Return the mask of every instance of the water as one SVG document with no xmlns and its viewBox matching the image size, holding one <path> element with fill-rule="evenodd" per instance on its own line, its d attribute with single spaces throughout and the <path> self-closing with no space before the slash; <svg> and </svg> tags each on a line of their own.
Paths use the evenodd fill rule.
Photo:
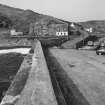
<svg viewBox="0 0 105 105">
<path fill-rule="evenodd" d="M 31 48 L 15 48 L 11 49 L 4 49 L 0 50 L 0 54 L 15 53 L 28 54 L 30 52 Z"/>
<path fill-rule="evenodd" d="M 0 101 L 1 101 L 3 97 L 5 94 L 5 93 L 10 85 L 10 82 L 0 82 Z"/>
<path fill-rule="evenodd" d="M 5 94 L 5 93 L 10 85 L 12 80 L 13 80 L 20 67 L 20 66 L 24 59 L 24 55 L 28 54 L 30 50 L 30 48 L 16 48 L 12 49 L 6 49 L 0 50 L 0 101 L 1 101 L 3 97 Z"/>
</svg>

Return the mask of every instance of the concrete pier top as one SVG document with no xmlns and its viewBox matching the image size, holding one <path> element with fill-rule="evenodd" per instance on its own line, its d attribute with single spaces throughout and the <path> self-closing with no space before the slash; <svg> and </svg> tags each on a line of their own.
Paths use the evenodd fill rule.
<svg viewBox="0 0 105 105">
<path fill-rule="evenodd" d="M 58 68 L 58 64 L 60 65 L 56 72 L 59 77 L 61 76 L 62 82 L 61 80 L 64 89 L 65 89 L 66 96 L 70 99 L 70 95 L 72 96 L 71 98 L 73 105 L 105 105 L 105 66 L 104 61 L 105 63 L 105 58 L 102 56 L 97 56 L 95 52 L 93 51 L 77 50 L 69 49 L 50 49 L 50 51 L 51 55 L 55 58 L 57 66 Z"/>
<path fill-rule="evenodd" d="M 18 71 L 14 79 L 5 95 L 0 104 L 1 105 L 58 105 L 54 92 L 52 84 L 50 77 L 50 75 L 47 66 L 44 56 L 43 51 L 41 45 L 41 43 L 39 41 L 35 40 L 34 46 L 31 47 L 34 49 L 34 53 L 32 54 L 28 54 L 25 58 Z"/>
<path fill-rule="evenodd" d="M 34 49 L 34 54 L 32 60 L 32 67 L 28 78 L 25 86 L 22 92 L 21 93 L 19 101 L 15 104 L 18 105 L 57 105 L 56 97 L 55 96 L 52 85 L 50 78 L 50 77 L 46 63 L 42 49 L 40 42 L 38 41 L 36 44 L 35 51 Z"/>
</svg>

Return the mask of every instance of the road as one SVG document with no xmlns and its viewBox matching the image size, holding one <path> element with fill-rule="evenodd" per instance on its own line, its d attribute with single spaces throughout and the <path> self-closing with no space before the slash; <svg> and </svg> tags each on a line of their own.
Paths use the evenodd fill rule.
<svg viewBox="0 0 105 105">
<path fill-rule="evenodd" d="M 88 101 L 89 105 L 105 105 L 105 57 L 103 56 L 96 55 L 95 51 L 86 51 L 80 50 L 64 49 L 50 49 L 51 52 L 54 57 L 57 58 L 58 62 L 60 63 L 62 67 L 70 78 L 72 79 L 74 83 L 82 94 L 86 99 Z"/>
</svg>

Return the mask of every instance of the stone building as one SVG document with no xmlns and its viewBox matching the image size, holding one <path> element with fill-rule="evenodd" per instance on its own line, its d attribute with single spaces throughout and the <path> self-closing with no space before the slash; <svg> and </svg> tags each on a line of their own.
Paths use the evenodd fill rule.
<svg viewBox="0 0 105 105">
<path fill-rule="evenodd" d="M 51 19 L 53 20 L 41 20 L 37 22 L 33 23 L 30 24 L 30 28 L 29 33 L 30 35 L 41 36 L 67 36 L 68 34 L 68 24 L 64 22 L 60 21 L 56 19 Z"/>
</svg>

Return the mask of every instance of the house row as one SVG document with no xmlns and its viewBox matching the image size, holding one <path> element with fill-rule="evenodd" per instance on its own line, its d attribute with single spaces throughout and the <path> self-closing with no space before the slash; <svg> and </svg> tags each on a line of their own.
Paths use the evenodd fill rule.
<svg viewBox="0 0 105 105">
<path fill-rule="evenodd" d="M 41 36 L 56 36 L 54 35 L 59 36 L 68 36 L 68 24 L 65 23 L 58 20 L 49 20 L 47 21 L 43 20 L 38 21 L 40 22 L 31 23 L 30 26 L 29 33 L 30 35 Z"/>
</svg>

